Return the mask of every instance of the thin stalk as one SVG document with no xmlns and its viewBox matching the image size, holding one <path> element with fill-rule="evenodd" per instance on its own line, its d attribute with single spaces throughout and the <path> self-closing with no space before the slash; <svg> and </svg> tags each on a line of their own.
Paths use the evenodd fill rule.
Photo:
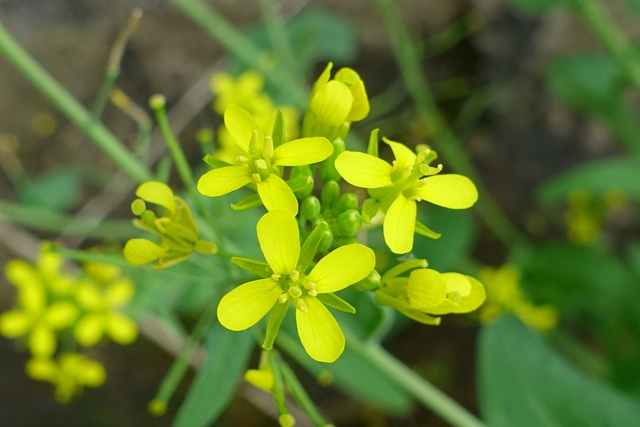
<svg viewBox="0 0 640 427">
<path fill-rule="evenodd" d="M 526 238 L 516 229 L 493 199 L 482 183 L 479 176 L 467 155 L 462 144 L 454 134 L 440 113 L 431 89 L 423 74 L 420 63 L 418 51 L 407 33 L 396 6 L 392 0 L 377 0 L 378 5 L 392 43 L 393 49 L 405 83 L 417 109 L 419 116 L 430 132 L 439 152 L 441 152 L 455 171 L 469 177 L 476 185 L 481 195 L 477 204 L 477 208 L 486 223 L 497 237 L 508 247 L 527 246 Z"/>
<path fill-rule="evenodd" d="M 271 69 L 259 59 L 263 56 L 263 52 L 246 38 L 227 21 L 210 5 L 205 3 L 201 0 L 171 0 L 172 3 L 194 22 L 204 30 L 230 53 L 236 56 L 247 64 L 261 72 L 267 80 L 279 87 L 286 87 L 295 105 L 301 108 L 305 106 L 307 95 L 303 88 L 292 83 L 291 75 L 286 67 L 280 66 Z"/>
<path fill-rule="evenodd" d="M 640 57 L 624 35 L 606 7 L 599 0 L 573 0 L 573 3 L 580 16 L 596 35 L 607 49 L 618 62 L 633 85 L 640 90 Z"/>
<path fill-rule="evenodd" d="M 89 138 L 124 171 L 133 179 L 138 182 L 143 182 L 151 179 L 151 174 L 144 164 L 140 161 L 102 124 L 44 69 L 24 50 L 6 30 L 0 22 L 0 51 L 18 70 L 24 76 L 44 95 L 76 126 Z"/>
<path fill-rule="evenodd" d="M 348 346 L 365 357 L 390 379 L 408 392 L 425 406 L 429 408 L 453 426 L 458 427 L 487 427 L 483 422 L 440 390 L 390 354 L 378 344 L 373 342 L 365 343 L 345 330 Z"/>
</svg>

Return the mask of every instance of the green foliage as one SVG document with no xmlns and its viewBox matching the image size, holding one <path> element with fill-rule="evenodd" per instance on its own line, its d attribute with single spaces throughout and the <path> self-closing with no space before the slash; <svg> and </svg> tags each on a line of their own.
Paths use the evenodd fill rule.
<svg viewBox="0 0 640 427">
<path fill-rule="evenodd" d="M 574 0 L 511 0 L 514 4 L 520 8 L 529 12 L 536 13 L 543 13 L 551 11 L 557 9 L 564 8 L 572 6 Z"/>
<path fill-rule="evenodd" d="M 205 358 L 202 365 L 199 369 L 186 397 L 179 409 L 173 424 L 176 427 L 194 427 L 211 425 L 222 412 L 232 397 L 235 389 L 246 368 L 253 342 L 251 332 L 236 332 L 227 330 L 218 324 L 210 328 L 205 340 Z"/>
<path fill-rule="evenodd" d="M 479 345 L 479 374 L 482 414 L 491 427 L 588 426 L 626 427 L 635 424 L 640 417 L 640 405 L 634 400 L 598 381 L 587 377 L 572 367 L 519 321 L 509 317 L 483 329 Z"/>
<path fill-rule="evenodd" d="M 61 169 L 38 176 L 32 181 L 28 181 L 20 193 L 21 199 L 25 206 L 44 209 L 44 210 L 56 212 L 64 212 L 71 208 L 74 203 L 78 201 L 80 194 L 82 182 L 82 178 L 77 172 L 70 169 Z"/>
</svg>

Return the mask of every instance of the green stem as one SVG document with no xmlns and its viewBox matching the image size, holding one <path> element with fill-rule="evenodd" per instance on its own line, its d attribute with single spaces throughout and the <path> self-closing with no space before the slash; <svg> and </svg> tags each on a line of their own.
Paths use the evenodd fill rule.
<svg viewBox="0 0 640 427">
<path fill-rule="evenodd" d="M 151 179 L 151 174 L 144 164 L 140 161 L 103 125 L 45 70 L 22 48 L 0 23 L 0 52 L 43 94 L 73 123 L 88 137 L 124 171 L 132 178 L 138 182 L 142 182 Z"/>
<path fill-rule="evenodd" d="M 74 235 L 95 238 L 129 238 L 139 234 L 129 221 L 103 220 L 98 220 L 83 218 L 75 218 L 36 208 L 31 208 L 18 204 L 6 201 L 0 200 L 0 220 L 4 220 L 31 228 L 44 231 L 63 232 L 67 235 Z"/>
<path fill-rule="evenodd" d="M 513 225 L 487 191 L 466 153 L 462 144 L 454 134 L 438 110 L 432 91 L 422 72 L 419 56 L 415 46 L 410 39 L 393 0 L 377 0 L 380 11 L 387 28 L 402 76 L 416 106 L 419 116 L 429 130 L 437 146 L 437 150 L 441 152 L 455 171 L 465 175 L 475 182 L 481 195 L 477 204 L 477 208 L 484 220 L 498 238 L 506 245 L 511 247 L 528 245 L 526 239 Z"/>
<path fill-rule="evenodd" d="M 573 0 L 576 9 L 581 17 L 596 35 L 612 55 L 618 62 L 633 85 L 640 89 L 640 58 L 614 20 L 609 12 L 599 0 Z"/>
<path fill-rule="evenodd" d="M 270 68 L 259 60 L 264 53 L 239 32 L 209 5 L 200 0 L 170 0 L 173 4 L 217 41 L 230 53 L 236 56 L 248 65 L 257 69 L 264 75 L 266 79 L 277 87 L 285 87 L 293 100 L 293 104 L 301 108 L 305 107 L 307 96 L 302 87 L 290 83 L 294 80 L 286 67 L 278 65 L 274 68 Z"/>
<path fill-rule="evenodd" d="M 483 422 L 440 390 L 394 357 L 378 344 L 373 342 L 365 343 L 345 330 L 348 345 L 355 351 L 365 357 L 390 379 L 411 394 L 424 405 L 429 408 L 453 426 L 458 427 L 487 427 Z"/>
</svg>

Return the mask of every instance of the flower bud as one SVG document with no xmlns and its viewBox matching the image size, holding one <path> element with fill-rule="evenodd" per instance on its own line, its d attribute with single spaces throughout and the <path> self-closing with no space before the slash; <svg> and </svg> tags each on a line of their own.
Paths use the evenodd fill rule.
<svg viewBox="0 0 640 427">
<path fill-rule="evenodd" d="M 337 223 L 338 228 L 340 235 L 345 236 L 354 236 L 360 229 L 362 225 L 362 218 L 359 211 L 355 209 L 350 209 L 345 211 L 338 216 Z"/>
<path fill-rule="evenodd" d="M 309 196 L 302 201 L 301 208 L 301 212 L 304 218 L 310 221 L 316 218 L 319 214 L 321 210 L 321 205 L 320 201 L 317 197 L 313 196 Z"/>
<path fill-rule="evenodd" d="M 360 291 L 367 291 L 372 290 L 380 286 L 381 276 L 376 270 L 372 270 L 366 278 L 356 283 L 351 286 L 353 290 Z"/>
<path fill-rule="evenodd" d="M 338 199 L 340 195 L 340 188 L 338 182 L 331 180 L 326 182 L 325 183 L 321 193 L 321 198 L 323 206 L 330 206 L 335 203 Z"/>
<path fill-rule="evenodd" d="M 322 237 L 318 246 L 318 252 L 324 253 L 328 251 L 333 241 L 333 234 L 330 229 L 327 229 L 324 233 Z"/>
<path fill-rule="evenodd" d="M 301 166 L 296 166 L 291 169 L 290 181 L 301 181 L 306 183 L 301 189 L 297 189 L 293 192 L 296 198 L 301 200 L 307 197 L 312 193 L 314 185 L 313 174 L 309 166 L 307 165 L 303 165 Z"/>
<path fill-rule="evenodd" d="M 324 182 L 331 180 L 337 181 L 341 179 L 341 175 L 338 172 L 334 164 L 335 161 L 339 154 L 340 154 L 346 150 L 344 141 L 340 138 L 336 138 L 332 144 L 334 149 L 331 155 L 320 164 L 319 171 L 319 175 L 320 179 Z"/>
<path fill-rule="evenodd" d="M 358 199 L 356 194 L 352 193 L 344 193 L 339 199 L 337 203 L 332 207 L 332 211 L 336 214 L 339 214 L 346 211 L 350 209 L 358 209 Z"/>
</svg>

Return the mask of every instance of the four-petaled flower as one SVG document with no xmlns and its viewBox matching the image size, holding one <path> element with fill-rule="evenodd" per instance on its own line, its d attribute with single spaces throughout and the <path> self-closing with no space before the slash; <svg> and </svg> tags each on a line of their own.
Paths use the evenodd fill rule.
<svg viewBox="0 0 640 427">
<path fill-rule="evenodd" d="M 425 200 L 437 205 L 453 209 L 465 209 L 470 207 L 476 202 L 478 195 L 476 188 L 472 181 L 462 175 L 452 174 L 437 175 L 442 167 L 430 167 L 428 163 L 436 158 L 435 153 L 426 147 L 415 153 L 403 144 L 382 138 L 392 149 L 395 159 L 391 164 L 375 156 L 366 153 L 346 151 L 338 156 L 335 162 L 336 169 L 345 180 L 355 186 L 369 189 L 372 203 L 364 203 L 384 212 L 383 232 L 386 243 L 393 253 L 402 254 L 412 251 L 417 215 L 417 201 Z"/>
<path fill-rule="evenodd" d="M 303 346 L 308 354 L 315 360 L 323 362 L 334 362 L 344 350 L 345 338 L 335 318 L 317 297 L 319 294 L 336 292 L 365 278 L 375 266 L 375 257 L 372 249 L 360 244 L 352 244 L 340 247 L 318 261 L 309 274 L 299 271 L 300 241 L 298 227 L 295 219 L 291 214 L 281 211 L 273 211 L 264 215 L 257 223 L 257 234 L 260 246 L 265 258 L 273 273 L 270 277 L 249 282 L 239 286 L 224 296 L 217 309 L 218 318 L 222 325 L 231 330 L 244 330 L 254 325 L 262 318 L 277 304 L 292 302 L 296 309 L 296 321 L 298 333 Z"/>
<path fill-rule="evenodd" d="M 329 157 L 333 150 L 332 144 L 325 137 L 313 137 L 296 139 L 275 147 L 271 136 L 265 136 L 256 121 L 247 111 L 236 105 L 232 105 L 225 111 L 224 118 L 225 126 L 242 152 L 235 160 L 237 164 L 217 168 L 205 173 L 199 180 L 197 184 L 198 191 L 205 196 L 216 197 L 229 193 L 249 184 L 253 184 L 264 206 L 270 211 L 281 210 L 294 215 L 298 213 L 298 203 L 293 191 L 282 178 L 281 166 L 301 166 L 319 162 Z"/>
</svg>

